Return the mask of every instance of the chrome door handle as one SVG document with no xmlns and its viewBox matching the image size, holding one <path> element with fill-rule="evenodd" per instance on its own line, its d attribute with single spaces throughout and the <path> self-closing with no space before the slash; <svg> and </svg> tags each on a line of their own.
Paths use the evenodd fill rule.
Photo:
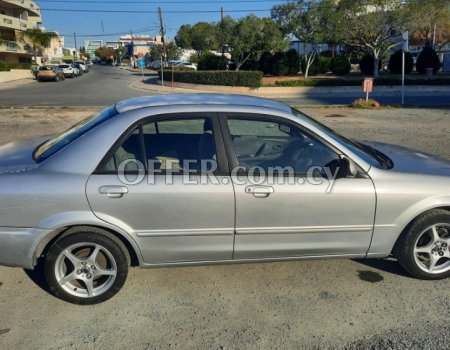
<svg viewBox="0 0 450 350">
<path fill-rule="evenodd" d="M 251 194 L 253 194 L 254 197 L 259 198 L 265 198 L 269 196 L 270 194 L 274 193 L 274 188 L 270 186 L 251 185 L 253 186 L 248 186 L 245 188 L 245 192 Z"/>
<path fill-rule="evenodd" d="M 100 194 L 104 194 L 109 198 L 119 198 L 123 197 L 123 195 L 128 193 L 128 188 L 124 186 L 104 186 L 100 187 L 99 192 Z"/>
</svg>

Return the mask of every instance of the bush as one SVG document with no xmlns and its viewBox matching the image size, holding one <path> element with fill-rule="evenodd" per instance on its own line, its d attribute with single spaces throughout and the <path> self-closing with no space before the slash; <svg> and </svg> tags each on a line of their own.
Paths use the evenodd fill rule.
<svg viewBox="0 0 450 350">
<path fill-rule="evenodd" d="M 417 59 L 416 68 L 417 72 L 422 73 L 420 74 L 425 74 L 427 68 L 433 68 L 433 72 L 434 74 L 439 70 L 441 66 L 439 58 L 435 50 L 434 50 L 430 47 L 425 47 L 419 55 Z"/>
<path fill-rule="evenodd" d="M 251 88 L 259 88 L 261 84 L 263 73 L 259 71 L 173 71 L 173 77 L 174 81 L 184 83 L 210 85 L 235 86 L 243 86 Z M 172 71 L 164 71 L 164 78 L 167 82 L 172 80 Z M 161 70 L 158 74 L 161 80 Z"/>
<path fill-rule="evenodd" d="M 296 50 L 292 49 L 289 49 L 285 54 L 286 59 L 286 63 L 289 69 L 288 70 L 288 75 L 296 75 L 299 73 L 300 69 L 300 58 Z"/>
<path fill-rule="evenodd" d="M 271 62 L 273 54 L 271 52 L 267 51 L 266 51 L 264 52 L 263 52 L 259 60 L 259 70 L 263 72 L 265 74 L 271 74 Z"/>
<path fill-rule="evenodd" d="M 374 72 L 374 57 L 370 54 L 366 54 L 361 60 L 359 64 L 360 66 L 361 73 L 365 75 L 372 76 Z M 382 67 L 382 63 L 380 59 L 378 69 L 380 71 Z"/>
<path fill-rule="evenodd" d="M 390 60 L 389 58 L 388 68 L 392 74 L 401 74 L 402 72 L 402 50 L 400 50 L 391 55 Z M 410 52 L 405 52 L 405 74 L 409 74 L 412 72 L 414 65 L 413 58 Z"/>
<path fill-rule="evenodd" d="M 26 69 L 31 70 L 31 63 L 14 63 L 0 62 L 0 71 L 9 71 L 12 69 Z"/>
<path fill-rule="evenodd" d="M 350 61 L 346 56 L 341 55 L 336 57 L 331 60 L 330 65 L 330 69 L 333 74 L 338 75 L 344 75 L 348 74 L 351 70 L 351 66 Z"/>
<path fill-rule="evenodd" d="M 316 57 L 309 69 L 309 75 L 315 75 L 328 73 L 330 70 L 331 59 L 330 57 L 326 57 L 318 56 L 320 57 Z M 307 60 L 303 59 L 301 65 L 301 69 L 304 74 L 305 74 L 306 68 L 306 61 Z"/>
<path fill-rule="evenodd" d="M 351 107 L 356 108 L 362 108 L 369 109 L 380 108 L 381 106 L 381 105 L 378 101 L 371 99 L 370 98 L 367 102 L 365 99 L 358 99 L 354 101 L 353 101 L 351 105 Z"/>
<path fill-rule="evenodd" d="M 214 55 L 214 54 L 207 53 L 200 56 L 200 57 L 198 61 L 198 70 L 202 71 L 211 70 L 224 70 L 226 69 L 226 65 L 225 61 L 223 57 Z"/>
<path fill-rule="evenodd" d="M 269 74 L 277 76 L 292 75 L 297 75 L 299 71 L 300 59 L 297 53 L 293 48 L 284 53 L 280 52 L 273 54 L 269 52 L 264 52 L 261 56 L 259 62 L 259 69 L 265 74 Z"/>
<path fill-rule="evenodd" d="M 276 76 L 283 76 L 288 75 L 289 70 L 287 56 L 283 53 L 275 53 L 272 57 L 270 61 L 270 74 Z"/>
</svg>

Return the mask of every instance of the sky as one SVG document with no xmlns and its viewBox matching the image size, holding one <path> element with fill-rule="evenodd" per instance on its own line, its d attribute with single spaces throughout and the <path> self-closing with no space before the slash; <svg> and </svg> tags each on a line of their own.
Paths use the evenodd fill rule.
<svg viewBox="0 0 450 350">
<path fill-rule="evenodd" d="M 147 0 L 61 0 L 35 0 L 41 6 L 42 24 L 48 31 L 56 31 L 65 37 L 65 47 L 74 47 L 73 32 L 77 33 L 77 46 L 83 46 L 86 39 L 117 40 L 120 35 L 107 35 L 111 34 L 126 34 L 132 32 L 137 35 L 147 35 L 154 36 L 159 34 L 159 18 L 157 13 L 158 7 L 161 7 L 168 39 L 174 37 L 181 24 L 194 24 L 199 21 L 220 21 L 220 9 L 223 5 L 225 15 L 229 15 L 236 18 L 242 17 L 250 13 L 263 17 L 270 16 L 270 10 L 274 5 L 287 2 L 287 0 L 161 0 L 157 1 Z M 124 11 L 135 11 L 138 13 L 128 13 Z M 185 13 L 174 13 L 177 11 L 185 11 Z M 66 10 L 81 10 L 82 12 Z M 85 11 L 100 11 L 98 12 L 83 12 Z M 200 12 L 202 11 L 215 11 L 213 12 Z M 106 12 L 108 11 L 120 11 L 118 12 Z"/>
</svg>

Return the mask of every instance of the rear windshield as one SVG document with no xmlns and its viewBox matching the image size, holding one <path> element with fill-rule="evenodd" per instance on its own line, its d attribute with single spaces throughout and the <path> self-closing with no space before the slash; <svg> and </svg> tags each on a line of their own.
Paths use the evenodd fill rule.
<svg viewBox="0 0 450 350">
<path fill-rule="evenodd" d="M 118 114 L 114 106 L 112 106 L 78 123 L 60 135 L 53 138 L 47 141 L 36 148 L 33 155 L 34 160 L 39 163 L 50 157 L 57 152 L 84 134 L 102 123 Z"/>
<path fill-rule="evenodd" d="M 49 71 L 54 69 L 54 67 L 50 66 L 43 66 L 38 68 L 40 69 L 38 70 L 45 71 Z"/>
</svg>

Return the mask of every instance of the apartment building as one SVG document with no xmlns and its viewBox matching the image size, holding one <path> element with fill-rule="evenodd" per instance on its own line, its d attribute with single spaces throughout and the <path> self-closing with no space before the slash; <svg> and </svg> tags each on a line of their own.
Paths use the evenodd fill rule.
<svg viewBox="0 0 450 350">
<path fill-rule="evenodd" d="M 40 25 L 42 20 L 39 6 L 36 2 L 28 0 L 0 0 L 0 61 L 12 63 L 27 63 L 31 62 L 33 57 L 30 45 L 21 41 L 19 33 L 23 31 Z"/>
<path fill-rule="evenodd" d="M 161 36 L 152 37 L 145 35 L 128 35 L 120 37 L 119 41 L 121 45 L 125 46 L 128 50 L 128 54 L 130 58 L 134 57 L 136 58 L 143 57 L 150 52 L 150 48 L 154 45 L 161 44 Z"/>
</svg>

